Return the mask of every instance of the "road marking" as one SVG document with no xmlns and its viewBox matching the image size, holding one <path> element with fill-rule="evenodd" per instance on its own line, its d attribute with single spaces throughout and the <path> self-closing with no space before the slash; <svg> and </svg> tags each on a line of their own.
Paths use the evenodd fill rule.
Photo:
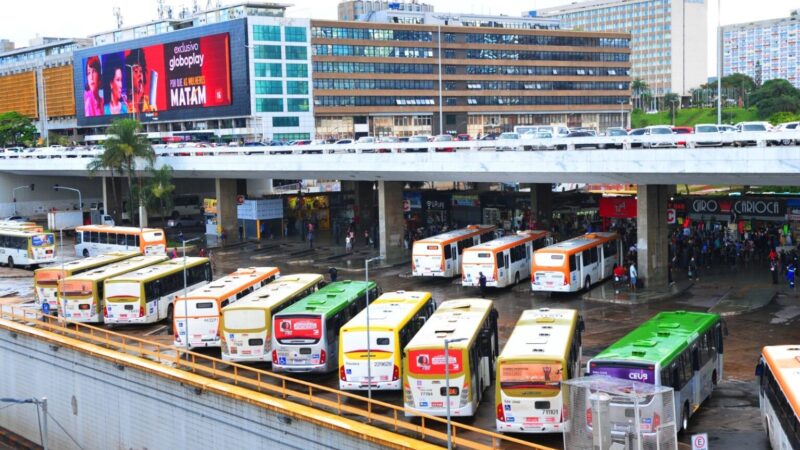
<svg viewBox="0 0 800 450">
<path fill-rule="evenodd" d="M 150 336 L 162 332 L 167 328 L 166 325 L 161 325 L 150 331 L 144 334 L 144 336 Z"/>
</svg>

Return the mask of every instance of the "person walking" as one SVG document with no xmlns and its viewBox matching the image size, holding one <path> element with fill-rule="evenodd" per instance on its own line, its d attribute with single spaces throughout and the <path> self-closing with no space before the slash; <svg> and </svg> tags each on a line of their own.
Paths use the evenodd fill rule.
<svg viewBox="0 0 800 450">
<path fill-rule="evenodd" d="M 613 269 L 614 285 L 615 294 L 619 294 L 619 289 L 623 279 L 625 272 L 624 267 L 620 264 L 615 264 Z"/>
<path fill-rule="evenodd" d="M 351 234 L 348 234 L 345 239 L 346 253 L 352 253 L 352 239 L 350 235 Z"/>
<path fill-rule="evenodd" d="M 479 276 L 478 281 L 479 281 L 480 293 L 482 298 L 485 298 L 486 286 L 487 280 L 485 275 L 481 272 L 479 272 Z"/>
<path fill-rule="evenodd" d="M 788 282 L 789 288 L 793 290 L 795 288 L 795 284 L 796 266 L 794 262 L 790 262 L 786 269 L 786 278 Z"/>
<path fill-rule="evenodd" d="M 334 267 L 330 267 L 328 271 L 330 276 L 331 282 L 336 282 L 338 277 L 338 270 Z"/>
<path fill-rule="evenodd" d="M 629 269 L 629 275 L 630 287 L 631 291 L 636 292 L 636 289 L 638 273 L 636 268 L 635 263 L 631 263 Z"/>
<path fill-rule="evenodd" d="M 698 265 L 694 257 L 692 257 L 689 262 L 688 267 L 688 276 L 690 280 L 693 279 L 696 281 L 699 281 Z"/>
<path fill-rule="evenodd" d="M 307 237 L 309 244 L 309 248 L 313 250 L 314 230 L 314 224 L 310 221 L 307 226 Z"/>
<path fill-rule="evenodd" d="M 199 257 L 206 257 L 206 250 L 205 248 L 201 248 L 199 252 Z"/>
<path fill-rule="evenodd" d="M 772 284 L 778 284 L 778 280 L 779 270 L 777 258 L 773 258 L 775 259 L 770 259 L 769 265 L 772 278 Z"/>
</svg>

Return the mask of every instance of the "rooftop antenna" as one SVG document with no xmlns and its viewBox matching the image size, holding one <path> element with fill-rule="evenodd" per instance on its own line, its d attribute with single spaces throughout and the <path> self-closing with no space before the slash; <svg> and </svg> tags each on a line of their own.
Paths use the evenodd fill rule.
<svg viewBox="0 0 800 450">
<path fill-rule="evenodd" d="M 158 16 L 159 20 L 163 20 L 165 15 L 165 4 L 164 0 L 157 0 L 157 6 Z"/>
<path fill-rule="evenodd" d="M 121 28 L 123 23 L 123 19 L 120 7 L 113 7 L 113 15 L 114 15 L 117 28 L 119 29 Z"/>
</svg>

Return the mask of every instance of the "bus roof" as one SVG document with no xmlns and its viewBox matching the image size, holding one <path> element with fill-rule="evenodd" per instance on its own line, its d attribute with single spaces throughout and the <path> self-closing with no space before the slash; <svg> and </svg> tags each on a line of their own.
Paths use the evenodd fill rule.
<svg viewBox="0 0 800 450">
<path fill-rule="evenodd" d="M 186 296 L 176 297 L 175 301 L 187 299 L 223 299 L 231 296 L 231 291 L 235 292 L 248 286 L 257 281 L 273 275 L 278 275 L 279 271 L 277 267 L 250 267 L 248 268 L 240 268 L 228 275 L 219 279 L 215 280 L 208 284 L 188 292 Z"/>
<path fill-rule="evenodd" d="M 182 271 L 184 267 L 184 262 L 183 258 L 174 258 L 166 261 L 117 276 L 107 280 L 107 282 L 145 282 L 153 279 L 162 277 L 169 274 Z M 185 268 L 193 267 L 208 262 L 208 258 L 202 257 L 187 257 L 185 263 Z"/>
<path fill-rule="evenodd" d="M 423 239 L 416 241 L 415 244 L 420 243 L 446 243 L 485 233 L 486 232 L 494 230 L 496 227 L 492 225 L 470 225 L 465 228 L 450 231 Z"/>
<path fill-rule="evenodd" d="M 26 237 L 31 237 L 41 235 L 53 235 L 53 233 L 48 231 L 49 232 L 31 230 L 15 229 L 6 229 L 0 228 L 0 234 L 7 236 Z"/>
<path fill-rule="evenodd" d="M 551 253 L 562 253 L 576 251 L 581 251 L 585 247 L 618 238 L 617 232 L 595 232 L 594 233 L 590 233 L 560 242 L 538 250 L 536 252 Z"/>
<path fill-rule="evenodd" d="M 549 233 L 548 231 L 534 230 L 528 230 L 526 231 L 521 231 L 515 234 L 505 236 L 465 249 L 465 251 L 493 251 L 513 246 L 519 243 L 546 237 Z"/>
<path fill-rule="evenodd" d="M 397 291 L 384 293 L 370 304 L 370 329 L 384 329 L 398 330 L 403 327 L 432 296 L 431 292 L 411 291 Z M 366 331 L 366 309 L 360 312 L 342 327 L 341 331 L 362 329 Z"/>
<path fill-rule="evenodd" d="M 137 251 L 117 251 L 108 253 L 87 257 L 69 261 L 62 264 L 55 264 L 35 270 L 35 274 L 51 271 L 62 272 L 69 272 L 82 271 L 110 264 L 139 255 L 141 253 Z"/>
<path fill-rule="evenodd" d="M 348 305 L 355 299 L 362 295 L 369 289 L 373 289 L 377 286 L 375 282 L 367 282 L 347 280 L 328 284 L 324 287 L 281 311 L 275 315 L 302 314 L 319 314 L 327 318 L 336 313 Z"/>
<path fill-rule="evenodd" d="M 66 281 L 71 280 L 100 281 L 161 262 L 168 258 L 165 256 L 149 255 L 151 256 L 138 256 L 120 261 L 72 276 L 63 279 Z"/>
<path fill-rule="evenodd" d="M 445 339 L 455 339 L 464 338 L 467 340 L 452 344 L 452 348 L 468 348 L 477 335 L 480 327 L 493 307 L 493 301 L 485 299 L 457 299 L 443 302 L 425 324 L 406 346 L 406 350 L 413 348 L 422 348 L 443 347 Z"/>
<path fill-rule="evenodd" d="M 251 309 L 255 308 L 272 309 L 277 304 L 284 301 L 288 297 L 294 296 L 297 292 L 301 292 L 310 286 L 315 285 L 322 281 L 324 277 L 318 274 L 291 274 L 293 275 L 283 276 L 260 288 L 251 293 L 234 303 L 223 308 L 223 312 L 236 309 Z"/>
<path fill-rule="evenodd" d="M 96 224 L 94 225 L 83 225 L 76 227 L 76 231 L 100 231 L 121 233 L 130 234 L 138 234 L 148 232 L 163 232 L 163 230 L 158 228 L 148 228 L 128 227 Z"/>
<path fill-rule="evenodd" d="M 571 344 L 570 338 L 578 324 L 579 315 L 577 310 L 571 309 L 558 309 L 542 308 L 523 311 L 504 347 L 498 358 L 502 361 L 536 358 L 537 359 L 543 358 L 560 360 L 565 358 Z"/>
<path fill-rule="evenodd" d="M 769 367 L 772 374 L 777 379 L 784 394 L 791 405 L 795 415 L 800 419 L 800 345 L 782 345 L 778 346 L 765 346 L 762 350 L 762 354 Z"/>
<path fill-rule="evenodd" d="M 720 316 L 716 314 L 684 311 L 672 311 L 670 312 L 660 312 L 598 354 L 593 360 L 636 361 L 658 363 L 665 365 L 687 347 L 687 343 L 698 334 L 704 332 L 720 320 Z"/>
</svg>

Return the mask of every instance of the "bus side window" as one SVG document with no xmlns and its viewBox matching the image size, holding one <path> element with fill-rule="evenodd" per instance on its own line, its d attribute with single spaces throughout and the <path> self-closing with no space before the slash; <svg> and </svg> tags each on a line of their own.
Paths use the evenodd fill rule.
<svg viewBox="0 0 800 450">
<path fill-rule="evenodd" d="M 661 373 L 661 385 L 663 386 L 672 387 L 673 385 L 671 366 L 666 368 L 662 368 Z"/>
<path fill-rule="evenodd" d="M 451 245 L 449 244 L 443 244 L 444 246 L 444 256 L 445 260 L 449 260 L 452 258 L 452 254 Z"/>
<path fill-rule="evenodd" d="M 591 262 L 591 258 L 589 250 L 586 250 L 582 252 L 582 262 L 584 267 L 588 266 Z"/>
<path fill-rule="evenodd" d="M 140 244 L 140 236 L 138 235 L 133 235 L 134 241 L 134 246 L 138 248 Z"/>
<path fill-rule="evenodd" d="M 577 267 L 576 256 L 575 254 L 569 256 L 569 271 L 570 273 L 576 270 Z"/>
<path fill-rule="evenodd" d="M 127 244 L 125 244 L 129 247 L 138 247 L 138 243 L 136 242 L 135 237 L 133 234 L 128 234 L 130 235 L 126 235 L 126 240 Z"/>
<path fill-rule="evenodd" d="M 701 366 L 700 356 L 698 343 L 691 346 L 690 353 L 692 361 L 692 367 L 694 371 L 699 371 Z"/>
<path fill-rule="evenodd" d="M 83 232 L 76 232 L 75 237 L 75 243 L 77 244 L 81 244 L 83 241 Z"/>
<path fill-rule="evenodd" d="M 499 269 L 505 267 L 504 264 L 504 256 L 503 252 L 499 252 L 496 254 L 497 268 Z"/>
</svg>

